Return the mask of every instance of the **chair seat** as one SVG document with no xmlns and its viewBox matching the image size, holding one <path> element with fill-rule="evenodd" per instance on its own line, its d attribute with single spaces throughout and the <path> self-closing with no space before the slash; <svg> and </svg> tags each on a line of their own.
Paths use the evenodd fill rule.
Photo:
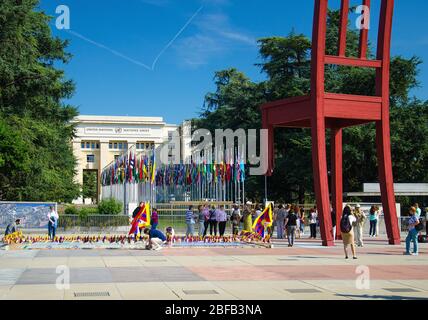
<svg viewBox="0 0 428 320">
<path fill-rule="evenodd" d="M 381 120 L 382 101 L 381 97 L 365 96 L 342 94 L 326 93 L 324 97 L 324 116 L 326 119 L 326 127 L 345 127 L 354 126 Z M 311 128 L 311 120 L 315 115 L 316 110 L 313 106 L 311 94 L 305 96 L 295 97 L 276 101 L 265 104 L 261 107 L 264 115 L 264 123 L 276 127 L 282 127 Z"/>
</svg>

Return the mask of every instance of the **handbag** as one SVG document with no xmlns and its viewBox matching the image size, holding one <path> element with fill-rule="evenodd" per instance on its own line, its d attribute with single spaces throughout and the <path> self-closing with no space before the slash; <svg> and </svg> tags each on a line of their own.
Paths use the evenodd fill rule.
<svg viewBox="0 0 428 320">
<path fill-rule="evenodd" d="M 424 225 L 423 224 L 422 219 L 419 219 L 419 225 L 418 223 L 415 227 L 415 230 L 418 232 L 422 231 L 424 229 Z"/>
</svg>

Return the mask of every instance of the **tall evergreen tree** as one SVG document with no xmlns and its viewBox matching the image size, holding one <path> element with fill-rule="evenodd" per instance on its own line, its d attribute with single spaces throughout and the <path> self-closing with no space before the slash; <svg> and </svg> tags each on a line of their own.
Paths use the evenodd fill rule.
<svg viewBox="0 0 428 320">
<path fill-rule="evenodd" d="M 75 163 L 70 143 L 75 130 L 69 121 L 78 113 L 74 107 L 64 104 L 64 99 L 70 98 L 74 91 L 73 81 L 66 79 L 63 71 L 56 66 L 62 63 L 67 63 L 72 56 L 64 51 L 68 43 L 52 36 L 49 23 L 52 18 L 37 9 L 39 0 L 1 0 L 0 5 L 0 200 L 70 201 L 80 195 L 79 186 L 73 182 Z"/>
</svg>

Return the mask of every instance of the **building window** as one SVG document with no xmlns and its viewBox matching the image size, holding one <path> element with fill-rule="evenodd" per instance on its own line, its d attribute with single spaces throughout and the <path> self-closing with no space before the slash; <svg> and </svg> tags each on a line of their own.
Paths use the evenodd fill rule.
<svg viewBox="0 0 428 320">
<path fill-rule="evenodd" d="M 87 155 L 87 163 L 95 163 L 95 155 Z"/>
<path fill-rule="evenodd" d="M 100 145 L 99 142 L 93 141 L 82 141 L 81 144 L 81 148 L 84 149 L 93 150 L 100 149 Z"/>
<path fill-rule="evenodd" d="M 128 143 L 125 141 L 119 141 L 115 142 L 109 142 L 109 149 L 114 150 L 127 150 L 128 148 Z"/>
</svg>

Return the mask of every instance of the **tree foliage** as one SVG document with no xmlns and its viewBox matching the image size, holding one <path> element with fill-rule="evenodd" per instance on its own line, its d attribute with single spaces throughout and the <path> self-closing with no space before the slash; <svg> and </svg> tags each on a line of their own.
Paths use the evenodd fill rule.
<svg viewBox="0 0 428 320">
<path fill-rule="evenodd" d="M 304 35 L 292 31 L 288 36 L 259 39 L 261 63 L 256 64 L 267 76 L 267 80 L 259 83 L 254 82 L 236 69 L 230 69 L 217 72 L 213 78 L 218 90 L 207 94 L 200 118 L 193 121 L 196 127 L 214 130 L 216 126 L 234 129 L 254 129 L 261 128 L 261 117 L 260 106 L 265 102 L 290 97 L 310 94 L 310 75 L 311 41 Z M 411 97 L 409 92 L 418 85 L 417 76 L 421 60 L 417 57 L 407 58 L 399 56 L 391 58 L 391 126 L 393 157 L 395 180 L 399 182 L 420 182 L 428 180 L 428 147 L 426 138 L 428 131 L 428 105 Z M 276 161 L 276 169 L 274 174 L 269 180 L 269 195 L 270 199 L 304 202 L 308 196 L 313 200 L 313 186 L 311 140 L 310 130 L 305 129 L 277 129 L 275 133 Z M 346 191 L 357 191 L 361 189 L 364 182 L 376 182 L 378 179 L 374 124 L 344 129 L 344 186 Z M 337 93 L 371 95 L 375 95 L 375 73 L 372 69 L 332 66 L 327 66 L 326 71 L 326 91 Z M 339 13 L 331 10 L 328 17 L 327 54 L 337 54 Z M 246 183 L 247 197 L 261 201 L 263 197 L 263 187 L 264 179 L 259 177 L 250 177 Z M 358 56 L 359 35 L 355 30 L 348 28 L 347 56 Z M 373 58 L 373 50 L 369 48 L 368 56 Z"/>
<path fill-rule="evenodd" d="M 52 201 L 67 202 L 79 196 L 79 186 L 73 183 L 75 163 L 70 143 L 74 130 L 69 121 L 78 113 L 75 108 L 63 103 L 64 99 L 70 98 L 74 91 L 74 83 L 65 78 L 64 72 L 56 66 L 61 63 L 67 63 L 71 57 L 65 50 L 68 43 L 52 36 L 48 23 L 52 18 L 37 10 L 39 0 L 2 0 L 0 4 L 0 200 Z"/>
</svg>

